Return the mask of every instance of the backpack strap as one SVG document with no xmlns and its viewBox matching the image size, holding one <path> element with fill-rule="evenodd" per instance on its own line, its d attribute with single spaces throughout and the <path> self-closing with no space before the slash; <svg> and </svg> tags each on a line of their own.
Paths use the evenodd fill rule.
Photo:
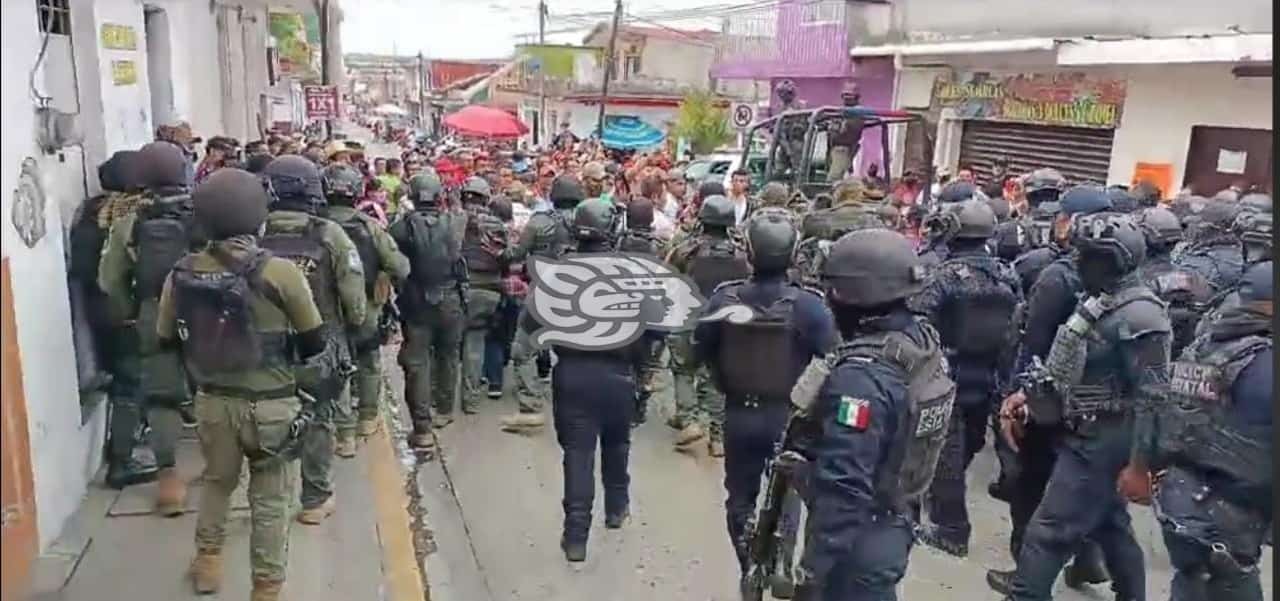
<svg viewBox="0 0 1280 601">
<path fill-rule="evenodd" d="M 210 256 L 226 269 L 237 276 L 246 277 L 252 289 L 261 295 L 282 311 L 286 310 L 284 300 L 274 288 L 267 285 L 262 279 L 262 272 L 267 262 L 273 255 L 268 249 L 256 248 L 246 257 L 238 259 L 216 244 L 209 244 L 208 251 Z M 184 261 L 189 265 L 193 259 L 193 255 L 189 255 L 179 262 L 181 266 Z"/>
</svg>

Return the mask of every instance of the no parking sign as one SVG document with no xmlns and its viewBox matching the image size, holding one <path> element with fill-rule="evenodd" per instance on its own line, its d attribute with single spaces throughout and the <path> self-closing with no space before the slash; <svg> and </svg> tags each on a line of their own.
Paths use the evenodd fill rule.
<svg viewBox="0 0 1280 601">
<path fill-rule="evenodd" d="M 735 103 L 731 106 L 730 117 L 731 123 L 736 127 L 740 129 L 748 127 L 754 120 L 755 110 L 753 106 L 747 103 Z"/>
</svg>

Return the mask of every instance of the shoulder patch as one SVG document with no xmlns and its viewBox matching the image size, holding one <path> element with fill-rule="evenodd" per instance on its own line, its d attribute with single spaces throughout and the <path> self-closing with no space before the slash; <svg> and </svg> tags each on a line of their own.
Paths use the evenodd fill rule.
<svg viewBox="0 0 1280 601">
<path fill-rule="evenodd" d="M 353 272 L 363 274 L 363 264 L 361 259 L 357 250 L 353 249 L 346 252 L 346 263 L 349 270 Z"/>
<path fill-rule="evenodd" d="M 847 396 L 842 396 L 837 410 L 835 414 L 835 420 L 838 424 L 859 431 L 865 431 L 871 424 L 871 411 L 870 402 L 866 400 Z"/>
</svg>

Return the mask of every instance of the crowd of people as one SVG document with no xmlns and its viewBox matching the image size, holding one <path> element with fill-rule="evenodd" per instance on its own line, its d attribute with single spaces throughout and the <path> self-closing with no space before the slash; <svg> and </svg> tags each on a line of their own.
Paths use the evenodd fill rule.
<svg viewBox="0 0 1280 601">
<path fill-rule="evenodd" d="M 724 458 L 728 539 L 740 562 L 744 595 L 771 587 L 775 596 L 811 599 L 891 599 L 916 541 L 964 558 L 972 531 L 966 508 L 965 471 L 993 431 L 1001 470 L 988 494 L 1010 504 L 1012 571 L 989 571 L 990 586 L 1013 599 L 1047 599 L 1063 565 L 1071 587 L 1110 581 L 1119 600 L 1145 599 L 1143 556 L 1130 528 L 1127 503 L 1155 504 L 1175 570 L 1174 599 L 1261 599 L 1257 561 L 1271 517 L 1271 198 L 1258 192 L 1161 200 L 1159 190 L 1072 184 L 1051 168 L 1012 175 L 1003 164 L 985 188 L 968 168 L 932 190 L 911 173 L 891 183 L 876 176 L 846 178 L 812 199 L 777 181 L 753 191 L 747 171 L 734 172 L 729 183 L 692 181 L 666 152 L 621 153 L 566 135 L 539 152 L 491 142 L 417 144 L 392 157 L 371 156 L 356 142 L 275 136 L 243 145 L 224 136 L 209 139 L 199 160 L 189 127 L 162 128 L 151 145 L 114 154 L 98 171 L 103 194 L 86 202 L 73 228 L 71 275 L 89 310 L 112 404 L 107 483 L 115 488 L 158 479 L 156 513 L 179 516 L 186 506 L 173 448 L 184 421 L 197 422 L 206 466 L 191 575 L 198 593 L 219 589 L 228 498 L 249 464 L 254 601 L 277 600 L 284 581 L 289 523 L 321 524 L 334 510 L 331 458 L 356 456 L 359 438 L 379 431 L 384 403 L 380 350 L 397 342 L 414 449 L 429 452 L 456 412 L 478 413 L 482 398 L 513 397 L 514 410 L 498 426 L 518 435 L 543 431 L 549 401 L 564 468 L 562 548 L 569 562 L 585 560 L 595 493 L 595 454 L 599 448 L 606 528 L 623 528 L 630 514 L 628 463 L 631 429 L 645 422 L 658 373 L 671 371 L 676 411 L 668 421 L 675 450 Z M 623 348 L 592 350 L 534 344 L 537 323 L 526 305 L 532 260 L 618 251 L 651 255 L 686 275 L 708 301 L 704 316 L 745 305 L 752 319 L 701 320 L 691 332 L 646 333 Z M 133 458 L 146 423 L 155 466 Z M 807 509 L 803 551 L 795 555 L 801 504 Z"/>
</svg>

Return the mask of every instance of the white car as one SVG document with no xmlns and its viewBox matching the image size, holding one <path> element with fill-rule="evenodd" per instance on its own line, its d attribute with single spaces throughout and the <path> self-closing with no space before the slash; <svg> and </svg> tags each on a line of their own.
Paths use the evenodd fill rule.
<svg viewBox="0 0 1280 601">
<path fill-rule="evenodd" d="M 742 157 L 740 151 L 724 151 L 710 154 L 692 161 L 685 169 L 685 179 L 694 187 L 708 181 L 720 182 L 728 191 L 732 173 L 742 166 Z M 756 190 L 762 186 L 766 159 L 765 155 L 752 155 L 748 157 L 747 168 L 751 176 L 751 189 Z"/>
</svg>

